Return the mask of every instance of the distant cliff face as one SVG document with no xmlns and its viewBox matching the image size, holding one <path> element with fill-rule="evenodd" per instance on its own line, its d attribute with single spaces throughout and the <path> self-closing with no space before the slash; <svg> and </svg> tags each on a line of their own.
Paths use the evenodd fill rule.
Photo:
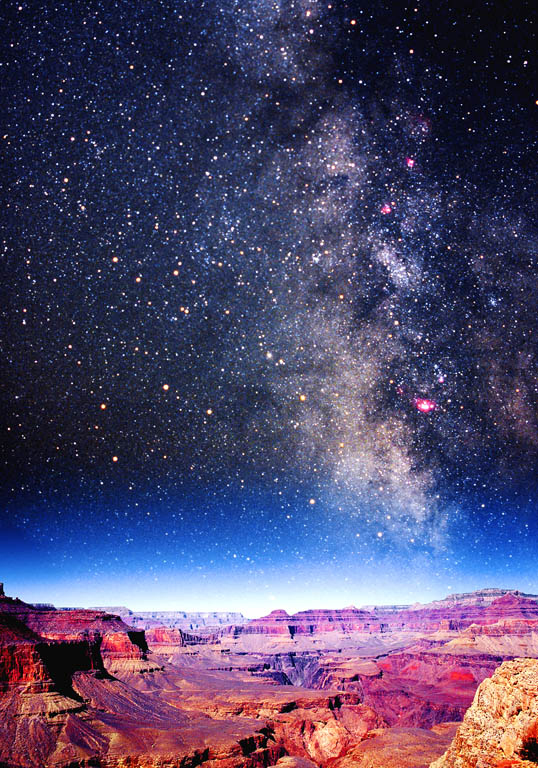
<svg viewBox="0 0 538 768">
<path fill-rule="evenodd" d="M 133 611 L 124 606 L 115 606 L 113 607 L 101 607 L 93 609 L 118 615 L 131 626 L 143 629 L 152 629 L 158 627 L 167 627 L 180 630 L 184 632 L 211 633 L 225 626 L 232 625 L 241 625 L 249 621 L 239 612 L 195 612 L 173 611 Z"/>
<path fill-rule="evenodd" d="M 512 592 L 497 594 L 500 590 L 488 590 L 485 598 L 481 592 L 475 600 L 469 595 L 463 595 L 461 602 L 456 599 L 441 601 L 431 605 L 397 608 L 390 606 L 385 609 L 381 607 L 370 610 L 353 608 L 303 611 L 292 615 L 283 610 L 275 610 L 268 615 L 234 628 L 235 634 L 281 635 L 291 637 L 330 632 L 356 632 L 377 633 L 401 631 L 434 632 L 441 630 L 463 630 L 474 624 L 485 626 L 508 620 L 526 622 L 528 626 L 538 621 L 538 602 L 531 598 Z"/>
<path fill-rule="evenodd" d="M 410 607 L 414 609 L 419 609 L 425 607 L 433 608 L 436 607 L 444 607 L 451 603 L 457 603 L 460 605 L 480 605 L 484 607 L 490 604 L 498 598 L 508 595 L 538 600 L 538 595 L 531 594 L 522 592 L 518 590 L 506 590 L 495 588 L 488 588 L 467 593 L 454 593 L 440 600 L 434 601 L 426 605 L 416 604 Z"/>
<path fill-rule="evenodd" d="M 358 608 L 351 606 L 341 609 L 318 609 L 289 614 L 284 610 L 274 610 L 269 615 L 251 620 L 235 612 L 133 611 L 124 606 L 104 607 L 91 609 L 119 616 L 131 626 L 143 629 L 166 627 L 201 635 L 223 632 L 283 636 L 308 635 L 335 631 L 344 632 L 381 632 L 403 630 L 415 631 L 462 630 L 475 622 L 484 625 L 507 619 L 538 619 L 538 596 L 524 594 L 516 590 L 504 590 L 491 588 L 470 593 L 454 594 L 446 598 L 428 604 L 373 606 Z"/>
<path fill-rule="evenodd" d="M 431 768 L 507 768 L 511 766 L 536 765 L 538 758 L 538 659 L 516 659 L 502 664 L 491 677 L 481 683 L 451 745 L 443 757 L 431 764 Z"/>
</svg>

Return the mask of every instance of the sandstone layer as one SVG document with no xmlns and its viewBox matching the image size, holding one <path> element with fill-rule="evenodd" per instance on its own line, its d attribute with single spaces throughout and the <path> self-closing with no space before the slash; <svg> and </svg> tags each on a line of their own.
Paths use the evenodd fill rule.
<svg viewBox="0 0 538 768">
<path fill-rule="evenodd" d="M 388 730 L 373 731 L 369 734 L 369 738 L 363 741 L 341 758 L 334 761 L 330 764 L 331 768 L 428 768 L 431 761 L 449 741 L 456 727 L 455 723 L 449 726 L 438 730 L 426 730 L 414 728 L 392 728 Z"/>
</svg>

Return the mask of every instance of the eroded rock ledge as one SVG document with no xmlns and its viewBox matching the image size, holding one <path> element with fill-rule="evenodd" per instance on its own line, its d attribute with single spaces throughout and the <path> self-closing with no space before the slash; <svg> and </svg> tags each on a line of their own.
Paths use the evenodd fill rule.
<svg viewBox="0 0 538 768">
<path fill-rule="evenodd" d="M 431 764 L 430 768 L 507 768 L 511 766 L 536 766 L 536 760 L 530 761 L 524 759 L 534 753 L 538 756 L 536 747 L 538 736 L 538 659 L 516 659 L 502 664 L 491 677 L 481 683 L 449 749 L 443 756 Z"/>
</svg>

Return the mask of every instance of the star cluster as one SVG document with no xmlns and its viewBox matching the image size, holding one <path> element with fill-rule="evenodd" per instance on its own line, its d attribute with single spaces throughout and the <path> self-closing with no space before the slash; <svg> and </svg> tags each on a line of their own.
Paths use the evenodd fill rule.
<svg viewBox="0 0 538 768">
<path fill-rule="evenodd" d="M 305 583 L 341 563 L 341 579 L 355 589 L 378 564 L 415 572 L 415 596 L 429 579 L 466 585 L 505 573 L 526 580 L 526 568 L 517 569 L 506 541 L 512 534 L 532 561 L 534 474 L 538 454 L 537 323 L 534 308 L 537 260 L 533 199 L 536 177 L 534 41 L 530 6 L 493 3 L 448 8 L 442 3 L 364 3 L 311 0 L 87 2 L 79 4 L 24 2 L 6 4 L 2 58 L 3 130 L 2 318 L 3 328 L 5 541 L 25 558 L 37 548 L 52 558 L 58 583 L 74 572 L 81 581 L 108 572 L 121 581 L 138 566 L 152 577 L 232 579 L 229 594 L 242 589 L 234 574 L 264 591 L 301 573 Z M 484 571 L 475 575 L 469 563 L 484 557 Z"/>
</svg>

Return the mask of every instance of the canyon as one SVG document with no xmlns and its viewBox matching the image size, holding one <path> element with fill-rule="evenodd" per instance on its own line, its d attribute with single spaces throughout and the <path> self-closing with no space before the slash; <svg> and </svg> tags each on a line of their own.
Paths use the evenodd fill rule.
<svg viewBox="0 0 538 768">
<path fill-rule="evenodd" d="M 451 768 L 525 764 L 538 722 L 530 691 L 538 688 L 538 597 L 513 590 L 487 589 L 421 605 L 309 610 L 290 615 L 282 609 L 249 621 L 234 613 L 138 612 L 125 608 L 57 609 L 50 605 L 33 605 L 6 596 L 0 586 L 0 766 L 11 768 L 161 767 L 252 768 L 259 766 L 341 768 L 360 766 L 367 768 Z M 491 757 L 481 756 L 480 723 L 487 723 L 491 743 L 509 745 Z M 507 714 L 498 723 L 499 703 L 506 699 Z"/>
</svg>

